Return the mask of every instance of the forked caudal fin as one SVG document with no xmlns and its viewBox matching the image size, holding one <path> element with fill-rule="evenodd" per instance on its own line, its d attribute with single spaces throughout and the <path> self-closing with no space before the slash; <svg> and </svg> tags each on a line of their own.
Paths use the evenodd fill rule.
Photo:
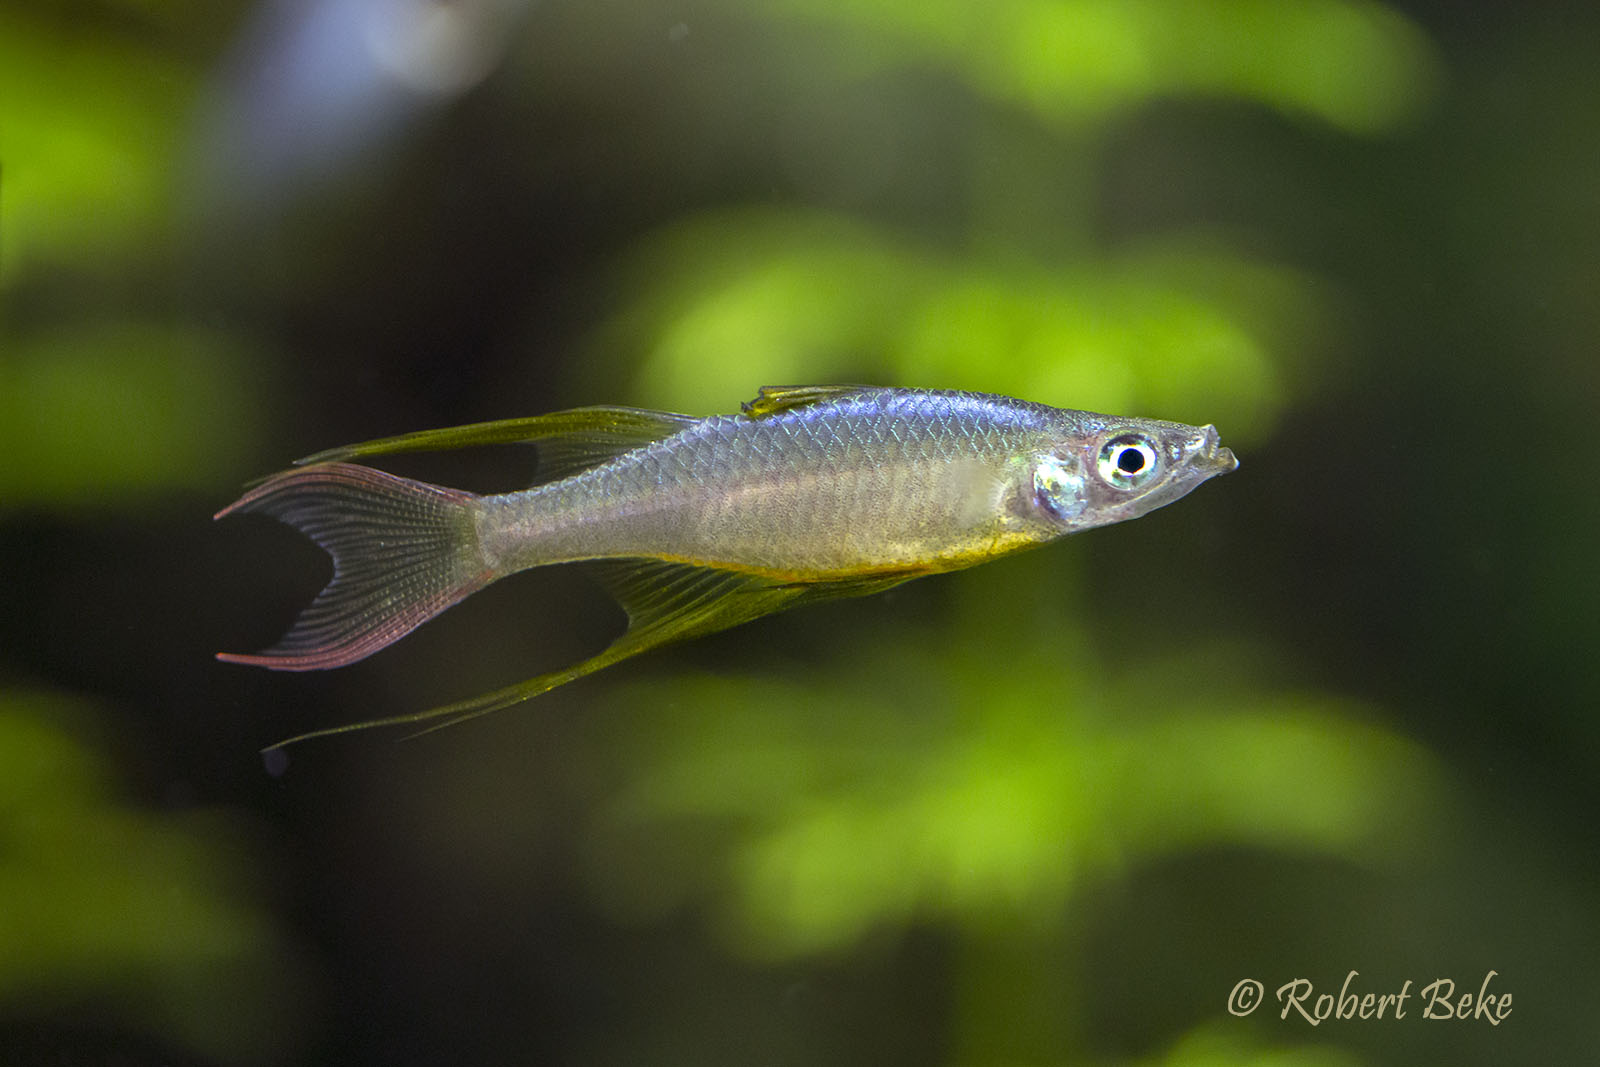
<svg viewBox="0 0 1600 1067">
<path fill-rule="evenodd" d="M 219 660 L 285 670 L 312 670 L 346 666 L 383 648 L 500 576 L 483 563 L 477 544 L 472 508 L 475 494 L 407 479 L 355 464 L 334 461 L 273 476 L 215 515 L 215 519 L 243 512 L 263 512 L 299 529 L 333 557 L 334 577 L 277 645 L 256 654 L 218 653 Z"/>
</svg>

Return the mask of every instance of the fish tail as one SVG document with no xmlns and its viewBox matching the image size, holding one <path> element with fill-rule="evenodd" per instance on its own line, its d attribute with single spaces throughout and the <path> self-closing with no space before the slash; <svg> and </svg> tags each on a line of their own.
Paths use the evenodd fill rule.
<svg viewBox="0 0 1600 1067">
<path fill-rule="evenodd" d="M 266 513 L 300 530 L 333 557 L 333 578 L 277 644 L 257 654 L 217 653 L 218 660 L 295 671 L 334 668 L 352 663 L 380 650 L 501 575 L 485 561 L 478 546 L 474 517 L 475 494 L 403 478 L 357 464 L 334 462 L 289 471 L 270 478 L 221 511 L 214 518 L 248 512 Z"/>
</svg>

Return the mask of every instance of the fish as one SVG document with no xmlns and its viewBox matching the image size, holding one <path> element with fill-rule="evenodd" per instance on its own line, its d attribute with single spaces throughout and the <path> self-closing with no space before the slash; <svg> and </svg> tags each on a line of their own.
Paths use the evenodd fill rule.
<svg viewBox="0 0 1600 1067">
<path fill-rule="evenodd" d="M 629 625 L 607 648 L 582 662 L 454 704 L 300 734 L 270 747 L 376 726 L 428 723 L 434 729 L 503 709 L 658 646 L 704 635 L 806 604 L 876 593 L 917 577 L 962 569 L 1080 532 L 1140 517 L 1239 465 L 1213 427 L 1078 411 L 977 392 L 852 385 L 765 387 L 736 414 L 701 417 L 618 406 L 599 406 L 406 434 L 321 451 L 258 483 L 214 518 L 261 512 L 297 528 L 333 557 L 333 577 L 277 644 L 256 654 L 217 653 L 226 662 L 294 672 L 344 667 L 377 652 L 490 583 L 530 568 L 569 563 L 586 566 L 625 609 Z M 404 478 L 355 461 L 368 457 L 522 442 L 536 447 L 539 479 L 527 490 L 483 495 Z"/>
</svg>

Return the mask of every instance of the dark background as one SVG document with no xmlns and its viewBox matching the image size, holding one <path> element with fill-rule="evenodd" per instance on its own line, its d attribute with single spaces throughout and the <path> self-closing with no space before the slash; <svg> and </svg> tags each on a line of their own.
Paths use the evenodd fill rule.
<svg viewBox="0 0 1600 1067">
<path fill-rule="evenodd" d="M 0 7 L 0 1000 L 0 1063 L 812 1063 L 1477 1064 L 1565 1062 L 1597 1046 L 1597 526 L 1593 449 L 1600 367 L 1600 17 L 1592 6 L 1018 0 L 997 5 L 786 0 L 772 5 L 371 0 L 235 5 L 91 1 Z M 327 577 L 322 553 L 266 519 L 209 520 L 250 479 L 338 442 L 594 403 L 727 412 L 762 386 L 814 380 L 976 388 L 1067 406 L 1217 424 L 1243 465 L 1167 511 L 1013 560 L 771 620 L 644 658 L 488 719 L 407 742 L 378 731 L 307 743 L 270 769 L 257 751 L 289 734 L 446 703 L 575 660 L 605 644 L 622 615 L 576 573 L 534 573 L 497 585 L 382 655 L 333 674 L 271 674 L 210 659 L 272 644 Z M 1405 1019 L 1304 1022 L 1273 997 L 1296 977 L 1336 995 L 1350 970 L 1357 992 L 1411 992 Z M 398 460 L 390 469 L 481 491 L 525 485 L 534 461 L 511 448 Z M 1503 1022 L 1425 1020 L 1421 988 L 1441 977 L 1474 995 L 1487 972 L 1514 1008 Z M 1259 979 L 1268 1002 L 1246 1018 L 1228 1013 L 1230 989 Z"/>
</svg>

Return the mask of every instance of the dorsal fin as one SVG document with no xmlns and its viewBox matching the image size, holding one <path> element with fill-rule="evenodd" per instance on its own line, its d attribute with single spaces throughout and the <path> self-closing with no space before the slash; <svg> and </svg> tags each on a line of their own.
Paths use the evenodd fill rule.
<svg viewBox="0 0 1600 1067">
<path fill-rule="evenodd" d="M 759 389 L 756 398 L 741 405 L 742 412 L 750 418 L 757 419 L 822 401 L 873 390 L 878 387 L 859 385 L 821 385 L 817 386 L 766 386 Z"/>
<path fill-rule="evenodd" d="M 333 448 L 296 461 L 300 466 L 379 455 L 426 451 L 439 451 L 483 445 L 533 443 L 539 451 L 540 481 L 554 480 L 600 464 L 616 456 L 670 436 L 700 421 L 692 416 L 615 406 L 593 406 L 531 417 L 493 421 L 410 433 Z"/>
</svg>

